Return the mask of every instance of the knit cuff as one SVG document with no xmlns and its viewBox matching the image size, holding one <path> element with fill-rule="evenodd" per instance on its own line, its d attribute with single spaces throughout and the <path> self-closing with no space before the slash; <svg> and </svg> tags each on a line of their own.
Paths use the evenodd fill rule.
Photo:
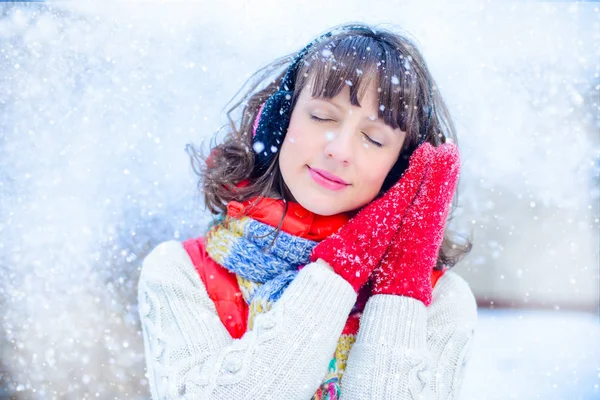
<svg viewBox="0 0 600 400">
<path fill-rule="evenodd" d="M 302 315 L 313 315 L 316 307 L 320 313 L 330 314 L 331 319 L 342 321 L 342 327 L 357 299 L 357 294 L 349 283 L 337 274 L 321 261 L 317 261 L 308 264 L 298 272 L 298 276 L 292 282 L 284 292 L 281 298 L 287 305 Z"/>
<path fill-rule="evenodd" d="M 427 307 L 420 301 L 410 297 L 380 294 L 371 296 L 366 305 L 360 321 L 360 327 L 356 343 L 417 349 L 426 349 Z"/>
</svg>

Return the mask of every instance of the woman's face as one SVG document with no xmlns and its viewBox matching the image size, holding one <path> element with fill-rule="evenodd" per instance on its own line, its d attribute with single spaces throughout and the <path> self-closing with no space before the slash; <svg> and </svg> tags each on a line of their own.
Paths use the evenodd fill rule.
<svg viewBox="0 0 600 400">
<path fill-rule="evenodd" d="M 306 86 L 301 92 L 292 112 L 289 127 L 280 151 L 279 164 L 283 178 L 295 201 L 308 210 L 320 215 L 332 215 L 358 209 L 373 200 L 377 195 L 383 184 L 385 178 L 398 158 L 406 133 L 398 129 L 393 129 L 378 118 L 378 95 L 375 85 L 370 86 L 363 99 L 359 99 L 361 107 L 351 105 L 348 85 L 333 99 L 311 98 L 311 86 Z"/>
</svg>

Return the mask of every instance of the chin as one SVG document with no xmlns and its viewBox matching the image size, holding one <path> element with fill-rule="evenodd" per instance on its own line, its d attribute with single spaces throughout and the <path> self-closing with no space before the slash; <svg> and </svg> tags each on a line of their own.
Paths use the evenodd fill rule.
<svg viewBox="0 0 600 400">
<path fill-rule="evenodd" d="M 318 215 L 325 216 L 329 216 L 338 214 L 343 212 L 344 211 L 338 208 L 334 208 L 325 206 L 318 206 L 308 210 Z"/>
<path fill-rule="evenodd" d="M 307 198 L 297 198 L 297 202 L 304 208 L 318 215 L 325 216 L 329 216 L 345 212 L 350 210 L 349 208 L 344 206 L 338 202 L 336 202 L 331 199 L 320 199 L 317 197 L 311 197 L 307 196 Z"/>
</svg>

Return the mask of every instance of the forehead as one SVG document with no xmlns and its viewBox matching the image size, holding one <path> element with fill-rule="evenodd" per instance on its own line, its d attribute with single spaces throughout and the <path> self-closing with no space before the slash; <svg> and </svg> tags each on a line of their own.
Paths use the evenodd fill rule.
<svg viewBox="0 0 600 400">
<path fill-rule="evenodd" d="M 296 87 L 310 86 L 311 97 L 318 97 L 335 98 L 342 90 L 350 91 L 349 97 L 352 104 L 357 106 L 367 91 L 374 91 L 375 83 L 385 81 L 385 75 L 393 69 L 391 64 L 387 69 L 384 53 L 379 45 L 372 38 L 349 36 L 316 45 L 305 57 L 300 65 L 296 82 Z"/>
<path fill-rule="evenodd" d="M 332 92 L 315 90 L 315 84 L 314 79 L 310 79 L 302 89 L 299 97 L 304 101 L 315 100 L 319 100 L 327 102 L 348 105 L 348 103 L 363 108 L 372 108 L 375 113 L 379 106 L 379 92 L 375 80 L 364 84 L 360 91 L 356 95 L 356 101 L 352 99 L 351 85 L 346 83 L 341 88 L 337 94 Z"/>
<path fill-rule="evenodd" d="M 306 102 L 317 105 L 327 104 L 341 112 L 347 111 L 351 109 L 350 92 L 349 88 L 342 89 L 339 94 L 331 98 L 320 96 L 313 97 L 310 92 L 310 88 L 306 88 L 300 97 L 302 102 Z M 360 107 L 363 112 L 376 119 L 378 114 L 378 99 L 376 90 L 374 89 L 366 92 L 364 96 L 360 100 Z"/>
</svg>

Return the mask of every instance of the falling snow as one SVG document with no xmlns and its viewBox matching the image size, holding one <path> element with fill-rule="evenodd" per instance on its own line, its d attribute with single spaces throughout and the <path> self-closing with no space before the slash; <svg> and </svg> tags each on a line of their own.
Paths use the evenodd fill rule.
<svg viewBox="0 0 600 400">
<path fill-rule="evenodd" d="M 224 106 L 254 68 L 301 47 L 305 40 L 328 25 L 342 3 L 333 3 L 319 14 L 297 1 L 274 17 L 261 9 L 237 5 L 166 7 L 162 2 L 104 7 L 100 2 L 4 3 L 0 5 L 0 128 L 0 307 L 2 311 L 0 342 L 0 398 L 149 399 L 138 313 L 152 313 L 144 301 L 138 307 L 136 293 L 141 261 L 159 242 L 201 236 L 211 218 L 199 200 L 185 147 L 188 142 L 207 145 L 224 123 Z M 422 46 L 429 67 L 457 125 L 462 158 L 459 204 L 451 227 L 473 234 L 474 250 L 454 269 L 469 282 L 482 306 L 464 382 L 464 399 L 600 399 L 600 330 L 598 322 L 598 234 L 600 222 L 599 66 L 598 5 L 591 2 L 532 4 L 438 4 L 438 13 L 416 1 L 403 3 L 403 12 L 397 13 L 397 5 L 380 2 L 367 11 L 360 1 L 345 1 L 345 15 L 380 21 L 384 15 L 398 15 L 392 22 L 412 32 Z M 402 66 L 413 75 L 419 63 L 406 56 Z M 257 142 L 251 149 L 258 153 L 274 151 Z M 405 77 L 391 76 L 393 86 Z M 256 24 L 247 29 L 249 16 Z M 330 49 L 320 54 L 329 60 Z"/>
<path fill-rule="evenodd" d="M 253 150 L 257 153 L 259 153 L 263 151 L 265 147 L 263 143 L 258 141 L 253 144 Z"/>
</svg>

